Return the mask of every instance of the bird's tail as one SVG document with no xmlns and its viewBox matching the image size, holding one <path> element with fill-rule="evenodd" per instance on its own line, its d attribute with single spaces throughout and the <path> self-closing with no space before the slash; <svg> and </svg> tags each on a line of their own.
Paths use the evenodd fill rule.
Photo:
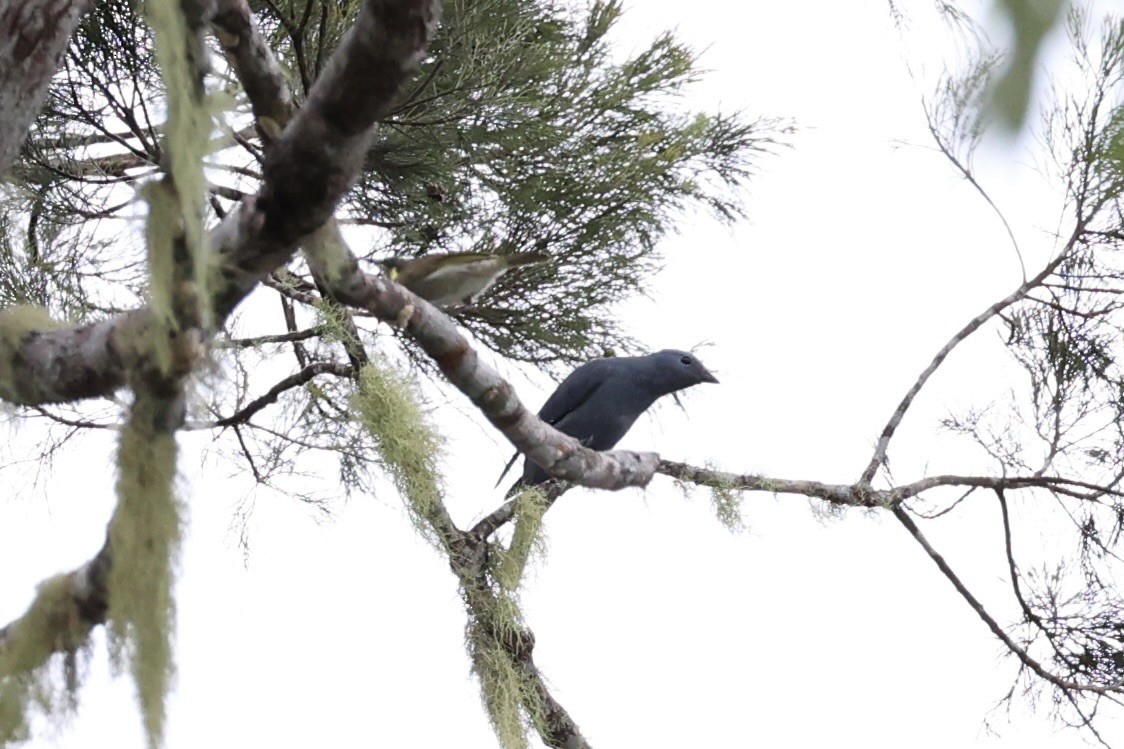
<svg viewBox="0 0 1124 749">
<path fill-rule="evenodd" d="M 520 454 L 517 450 L 507 463 L 493 488 L 498 488 L 498 487 L 512 467 L 514 463 L 518 458 Z"/>
<path fill-rule="evenodd" d="M 538 252 L 525 252 L 523 253 L 515 253 L 504 256 L 507 261 L 509 267 L 524 265 L 543 263 L 549 260 L 550 256 L 544 253 Z"/>
</svg>

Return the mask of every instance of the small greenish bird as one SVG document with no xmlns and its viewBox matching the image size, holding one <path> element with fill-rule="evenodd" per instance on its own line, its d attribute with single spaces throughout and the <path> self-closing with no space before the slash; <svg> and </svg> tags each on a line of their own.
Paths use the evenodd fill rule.
<svg viewBox="0 0 1124 749">
<path fill-rule="evenodd" d="M 485 253 L 466 252 L 462 253 L 437 253 L 414 259 L 395 258 L 376 261 L 388 277 L 434 305 L 445 308 L 470 304 L 490 287 L 505 272 L 513 267 L 545 262 L 549 259 L 548 255 L 536 252 L 515 253 L 502 255 Z"/>
</svg>

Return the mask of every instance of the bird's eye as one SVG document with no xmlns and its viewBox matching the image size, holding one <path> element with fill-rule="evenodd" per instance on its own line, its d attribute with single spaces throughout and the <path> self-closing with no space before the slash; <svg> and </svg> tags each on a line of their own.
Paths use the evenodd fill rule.
<svg viewBox="0 0 1124 749">
<path fill-rule="evenodd" d="M 682 364 L 687 365 L 691 365 L 692 363 L 692 359 L 688 356 L 683 356 L 680 360 Z"/>
</svg>

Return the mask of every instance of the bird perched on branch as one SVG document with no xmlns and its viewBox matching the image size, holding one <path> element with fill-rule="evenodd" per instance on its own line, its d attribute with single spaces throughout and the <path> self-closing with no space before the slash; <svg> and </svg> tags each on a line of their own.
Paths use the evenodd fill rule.
<svg viewBox="0 0 1124 749">
<path fill-rule="evenodd" d="M 634 423 L 658 398 L 703 382 L 718 383 L 717 379 L 691 353 L 668 349 L 644 356 L 599 358 L 579 366 L 558 387 L 539 411 L 539 417 L 560 431 L 579 440 L 585 446 L 594 450 L 610 450 L 628 431 Z M 546 482 L 552 477 L 542 468 L 525 457 L 522 479 L 507 493 Z M 500 482 L 518 456 L 517 452 L 505 467 Z"/>
<path fill-rule="evenodd" d="M 536 252 L 513 253 L 504 255 L 484 253 L 467 252 L 433 254 L 414 259 L 388 259 L 377 262 L 389 278 L 440 308 L 470 304 L 493 284 L 505 272 L 513 267 L 545 262 L 549 259 L 548 255 Z"/>
</svg>

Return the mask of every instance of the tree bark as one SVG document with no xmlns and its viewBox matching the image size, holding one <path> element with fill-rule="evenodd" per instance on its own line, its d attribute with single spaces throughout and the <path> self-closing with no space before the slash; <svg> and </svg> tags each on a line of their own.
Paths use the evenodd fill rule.
<svg viewBox="0 0 1124 749">
<path fill-rule="evenodd" d="M 0 0 L 0 113 L 0 175 L 4 174 L 25 140 L 30 125 L 39 112 L 50 81 L 56 70 L 73 31 L 90 6 L 90 0 Z"/>
</svg>

